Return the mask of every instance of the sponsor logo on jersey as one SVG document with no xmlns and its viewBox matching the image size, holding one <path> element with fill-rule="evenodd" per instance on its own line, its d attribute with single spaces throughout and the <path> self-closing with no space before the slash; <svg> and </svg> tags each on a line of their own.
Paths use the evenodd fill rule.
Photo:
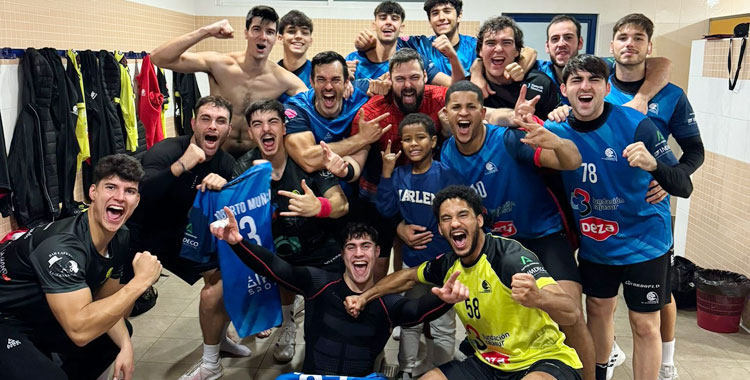
<svg viewBox="0 0 750 380">
<path fill-rule="evenodd" d="M 54 277 L 65 278 L 72 276 L 78 273 L 79 269 L 79 265 L 68 252 L 57 251 L 49 254 L 48 265 L 48 273 Z"/>
<path fill-rule="evenodd" d="M 599 211 L 614 211 L 618 209 L 620 205 L 625 203 L 625 199 L 618 197 L 612 198 L 603 198 L 601 199 L 597 198 L 593 199 L 590 203 L 593 209 Z"/>
<path fill-rule="evenodd" d="M 8 272 L 5 261 L 5 250 L 3 249 L 0 253 L 0 276 L 3 280 L 7 282 L 11 281 L 11 279 L 8 275 Z"/>
<path fill-rule="evenodd" d="M 193 232 L 192 223 L 188 223 L 188 225 L 186 227 L 185 232 L 188 233 L 192 234 Z"/>
<path fill-rule="evenodd" d="M 252 276 L 248 276 L 247 289 L 248 294 L 251 295 L 257 294 L 264 291 L 268 291 L 273 289 L 273 285 L 267 278 L 256 273 L 255 272 Z"/>
<path fill-rule="evenodd" d="M 571 194 L 570 204 L 572 209 L 578 211 L 581 216 L 588 216 L 591 212 L 590 196 L 588 192 L 580 188 L 576 188 Z"/>
<path fill-rule="evenodd" d="M 618 160 L 617 155 L 614 149 L 610 147 L 607 147 L 604 153 L 605 155 L 602 159 L 602 160 L 609 161 L 617 162 Z"/>
<path fill-rule="evenodd" d="M 579 226 L 582 234 L 583 235 L 597 241 L 603 241 L 610 237 L 619 233 L 619 224 L 615 221 L 610 221 L 595 217 L 588 217 L 580 220 Z"/>
<path fill-rule="evenodd" d="M 651 291 L 646 294 L 646 304 L 658 304 L 659 302 L 659 297 L 657 293 L 653 291 Z"/>
<path fill-rule="evenodd" d="M 515 235 L 517 232 L 517 230 L 513 222 L 514 221 L 498 221 L 492 224 L 492 233 L 498 234 L 504 237 L 509 237 Z"/>
<path fill-rule="evenodd" d="M 19 340 L 11 339 L 13 338 L 8 338 L 6 346 L 6 350 L 7 348 L 9 350 L 18 346 L 22 344 L 21 343 Z"/>
<path fill-rule="evenodd" d="M 490 161 L 485 164 L 485 168 L 486 170 L 485 175 L 486 175 L 498 172 L 496 165 L 492 162 Z"/>
<path fill-rule="evenodd" d="M 92 100 L 96 99 L 96 98 L 98 95 L 99 94 L 93 91 L 90 94 L 90 96 Z M 145 94 L 145 90 L 143 90 L 144 92 L 143 91 L 142 95 Z"/>
<path fill-rule="evenodd" d="M 286 109 L 285 109 L 284 113 L 288 121 L 296 117 L 297 116 L 297 112 L 295 110 L 288 108 Z"/>
<path fill-rule="evenodd" d="M 528 83 L 528 90 L 536 91 L 542 93 L 540 92 L 544 92 L 544 87 L 540 85 L 533 83 Z"/>
<path fill-rule="evenodd" d="M 333 135 L 329 132 L 327 132 L 323 140 L 327 142 L 331 142 L 332 138 L 333 140 Z"/>
<path fill-rule="evenodd" d="M 533 260 L 525 256 L 521 256 L 521 265 L 524 266 L 526 265 L 534 262 Z"/>
<path fill-rule="evenodd" d="M 491 287 L 487 280 L 482 280 L 481 286 L 482 290 L 481 289 L 480 293 L 491 293 Z"/>
<path fill-rule="evenodd" d="M 658 115 L 659 111 L 659 104 L 657 103 L 649 103 L 648 108 L 648 113 L 653 113 L 654 115 Z"/>
<path fill-rule="evenodd" d="M 323 178 L 332 178 L 334 177 L 333 172 L 332 174 L 329 170 L 323 169 L 325 170 L 321 170 L 320 175 Z"/>
</svg>

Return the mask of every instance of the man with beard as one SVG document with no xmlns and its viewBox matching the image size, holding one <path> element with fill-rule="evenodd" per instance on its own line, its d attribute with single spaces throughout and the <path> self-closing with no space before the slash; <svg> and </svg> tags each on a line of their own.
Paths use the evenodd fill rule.
<svg viewBox="0 0 750 380">
<path fill-rule="evenodd" d="M 615 104 L 623 104 L 632 100 L 645 81 L 646 69 L 646 58 L 651 50 L 651 38 L 654 27 L 652 21 L 642 14 L 631 14 L 622 18 L 615 24 L 611 47 L 616 61 L 615 72 L 609 78 L 611 91 L 604 99 Z M 676 85 L 669 83 L 649 103 L 647 116 L 653 121 L 666 139 L 672 134 L 683 152 L 677 167 L 689 175 L 695 172 L 704 160 L 704 149 L 693 110 L 685 93 Z M 677 378 L 677 370 L 674 364 L 676 309 L 674 297 L 660 310 L 662 345 L 662 363 L 658 380 L 671 380 Z M 654 179 L 649 185 L 649 190 L 646 195 L 648 203 L 661 203 L 668 195 Z M 670 249 L 670 255 L 674 255 L 674 251 Z"/>
<path fill-rule="evenodd" d="M 545 51 L 549 53 L 550 61 L 538 60 L 536 68 L 546 74 L 555 83 L 555 88 L 564 104 L 569 104 L 568 100 L 560 92 L 561 77 L 563 69 L 568 61 L 578 55 L 584 43 L 581 33 L 581 24 L 574 17 L 567 15 L 556 15 L 547 26 L 547 40 L 545 44 Z M 668 84 L 670 75 L 671 63 L 669 59 L 662 57 L 651 57 L 646 59 L 646 73 L 644 82 L 634 97 L 624 105 L 638 110 L 645 114 L 650 99 L 654 97 L 658 92 Z M 614 67 L 614 59 L 605 57 L 605 62 L 609 63 L 610 73 Z M 556 121 L 562 121 L 561 117 L 556 117 Z"/>
<path fill-rule="evenodd" d="M 307 88 L 311 88 L 311 63 L 306 54 L 312 43 L 313 21 L 302 12 L 297 10 L 291 10 L 281 18 L 279 25 L 279 35 L 282 41 L 283 47 L 283 58 L 276 63 L 283 68 L 291 72 L 304 82 Z"/>
<path fill-rule="evenodd" d="M 226 19 L 217 22 L 176 38 L 153 50 L 151 59 L 155 65 L 183 73 L 206 72 L 209 76 L 210 91 L 212 95 L 225 97 L 237 109 L 243 110 L 254 100 L 280 97 L 285 94 L 291 96 L 307 90 L 307 86 L 295 75 L 268 59 L 278 36 L 277 29 L 279 18 L 275 10 L 267 6 L 255 6 L 247 13 L 244 35 L 248 42 L 245 52 L 220 53 L 211 51 L 199 52 L 188 52 L 190 48 L 206 38 L 228 39 L 234 37 L 234 30 Z M 236 157 L 243 154 L 253 147 L 249 137 L 245 135 L 247 126 L 243 116 L 239 114 L 231 123 L 230 135 L 221 148 Z"/>
<path fill-rule="evenodd" d="M 220 148 L 229 135 L 232 105 L 221 97 L 207 96 L 198 100 L 192 122 L 194 134 L 167 139 L 156 144 L 143 156 L 143 165 L 146 172 L 141 188 L 142 199 L 139 207 L 129 223 L 134 251 L 147 250 L 157 255 L 167 269 L 191 285 L 203 277 L 204 285 L 200 292 L 199 319 L 204 339 L 203 356 L 200 364 L 184 375 L 181 379 L 196 379 L 217 378 L 221 376 L 222 370 L 219 360 L 219 350 L 243 356 L 250 356 L 250 351 L 247 347 L 239 345 L 226 336 L 229 318 L 223 306 L 221 273 L 218 269 L 218 261 L 215 254 L 208 263 L 199 263 L 180 257 L 182 241 L 188 221 L 188 212 L 192 206 L 197 190 L 220 190 L 231 176 L 234 159 Z"/>
<path fill-rule="evenodd" d="M 226 227 L 212 226 L 211 231 L 216 237 L 229 243 L 236 254 L 247 266 L 264 276 L 271 278 L 281 286 L 305 296 L 305 358 L 302 370 L 308 374 L 323 375 L 365 376 L 373 371 L 376 357 L 382 352 L 389 337 L 389 330 L 395 326 L 416 324 L 433 320 L 449 310 L 452 304 L 468 299 L 468 289 L 456 280 L 458 273 L 453 273 L 442 288 L 433 288 L 432 293 L 417 299 L 409 299 L 396 295 L 383 296 L 377 303 L 364 308 L 359 319 L 352 318 L 341 303 L 345 297 L 363 292 L 373 286 L 373 262 L 378 254 L 377 231 L 369 226 L 357 223 L 346 226 L 341 252 L 346 269 L 343 275 L 307 266 L 293 266 L 264 248 L 243 239 L 231 210 L 224 207 L 228 220 Z"/>
<path fill-rule="evenodd" d="M 566 380 L 581 379 L 580 370 L 582 366 L 575 350 L 564 344 L 565 336 L 557 326 L 572 326 L 584 317 L 572 298 L 559 286 L 534 254 L 516 241 L 481 232 L 484 223 L 482 200 L 475 191 L 465 186 L 449 186 L 436 195 L 433 204 L 433 211 L 438 221 L 439 231 L 449 242 L 453 251 L 413 268 L 395 272 L 361 294 L 347 297 L 344 304 L 351 315 L 358 316 L 370 301 L 382 296 L 406 290 L 419 283 L 440 285 L 448 280 L 454 272 L 460 273 L 458 279 L 470 289 L 470 298 L 454 305 L 454 309 L 465 326 L 468 338 L 475 351 L 475 355 L 463 361 L 453 361 L 440 366 L 424 375 L 421 379 L 538 379 L 551 377 Z"/>
<path fill-rule="evenodd" d="M 265 100 L 252 103 L 245 113 L 250 129 L 250 135 L 258 146 L 238 159 L 234 170 L 235 176 L 244 172 L 257 159 L 269 160 L 272 166 L 271 197 L 275 212 L 271 227 L 277 256 L 292 265 L 317 267 L 338 274 L 342 273 L 344 267 L 338 249 L 337 234 L 340 226 L 333 219 L 339 218 L 348 212 L 348 203 L 337 179 L 328 169 L 336 170 L 332 165 L 344 162 L 339 158 L 327 161 L 327 170 L 307 173 L 288 155 L 284 145 L 285 125 L 284 106 L 276 100 Z M 280 291 L 283 322 L 279 339 L 274 348 L 273 355 L 276 360 L 283 363 L 291 361 L 295 352 L 296 328 L 294 321 L 294 292 L 281 287 Z"/>
<path fill-rule="evenodd" d="M 143 169 L 136 159 L 122 154 L 101 158 L 94 169 L 94 183 L 88 188 L 91 204 L 87 212 L 32 229 L 16 240 L 3 244 L 0 250 L 0 339 L 5 347 L 0 348 L 0 364 L 3 379 L 13 380 L 30 379 L 68 379 L 93 380 L 98 378 L 114 360 L 114 377 L 128 380 L 132 378 L 135 360 L 130 336 L 132 328 L 125 320 L 136 299 L 160 277 L 161 265 L 155 256 L 147 252 L 138 252 L 132 262 L 135 277 L 124 285 L 119 282 L 128 257 L 128 228 L 123 226 L 139 203 L 138 185 L 143 176 Z M 52 352 L 59 355 L 61 365 L 55 364 L 51 358 Z"/>
<path fill-rule="evenodd" d="M 401 145 L 398 129 L 391 126 L 398 126 L 407 114 L 418 112 L 423 113 L 432 118 L 437 130 L 445 135 L 447 130 L 442 128 L 438 114 L 444 105 L 447 88 L 439 86 L 425 85 L 426 75 L 421 57 L 414 49 L 404 48 L 395 53 L 389 62 L 389 72 L 393 85 L 390 93 L 385 96 L 380 95 L 372 98 L 363 106 L 359 115 L 352 123 L 352 135 L 357 135 L 366 123 L 365 120 L 378 120 L 382 135 L 378 140 L 365 146 L 353 156 L 363 169 L 359 184 L 359 199 L 354 207 L 355 219 L 358 215 L 366 216 L 368 221 L 375 226 L 380 235 L 381 257 L 376 265 L 375 278 L 380 279 L 386 274 L 391 250 L 398 220 L 384 218 L 377 210 L 375 206 L 378 185 L 382 168 L 381 152 L 391 145 L 394 154 Z"/>
</svg>

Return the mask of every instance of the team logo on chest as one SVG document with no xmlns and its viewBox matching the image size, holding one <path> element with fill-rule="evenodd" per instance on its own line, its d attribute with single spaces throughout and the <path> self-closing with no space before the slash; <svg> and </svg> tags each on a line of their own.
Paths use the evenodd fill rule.
<svg viewBox="0 0 750 380">
<path fill-rule="evenodd" d="M 498 170 L 496 166 L 493 162 L 489 161 L 485 164 L 485 175 L 496 173 Z"/>
<path fill-rule="evenodd" d="M 651 113 L 655 115 L 658 115 L 659 111 L 659 104 L 657 103 L 649 103 L 648 108 L 648 113 Z"/>
<path fill-rule="evenodd" d="M 605 149 L 604 153 L 604 157 L 602 157 L 602 160 L 609 161 L 617 162 L 618 160 L 617 155 L 614 149 L 610 147 L 609 147 Z"/>
</svg>

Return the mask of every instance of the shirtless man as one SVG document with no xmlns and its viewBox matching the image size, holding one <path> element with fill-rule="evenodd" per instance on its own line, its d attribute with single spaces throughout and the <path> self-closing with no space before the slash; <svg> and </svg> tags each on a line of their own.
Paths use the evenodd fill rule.
<svg viewBox="0 0 750 380">
<path fill-rule="evenodd" d="M 185 73 L 204 72 L 208 74 L 211 95 L 219 95 L 229 100 L 236 110 L 243 110 L 251 103 L 260 99 L 277 98 L 283 94 L 291 96 L 307 90 L 306 85 L 295 75 L 268 59 L 277 38 L 279 16 L 273 8 L 266 6 L 255 6 L 247 13 L 244 35 L 248 43 L 245 51 L 222 53 L 213 51 L 189 52 L 187 50 L 206 38 L 212 37 L 222 39 L 234 38 L 234 30 L 226 19 L 217 22 L 176 38 L 153 50 L 151 56 L 155 65 L 175 71 Z M 242 112 L 236 112 L 232 119 L 229 137 L 221 148 L 236 157 L 246 152 L 254 146 L 248 133 L 247 124 Z"/>
</svg>

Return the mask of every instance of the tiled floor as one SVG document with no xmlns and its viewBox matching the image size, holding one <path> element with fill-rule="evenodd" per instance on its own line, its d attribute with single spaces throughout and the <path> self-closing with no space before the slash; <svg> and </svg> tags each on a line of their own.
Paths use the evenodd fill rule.
<svg viewBox="0 0 750 380">
<path fill-rule="evenodd" d="M 144 315 L 130 319 L 134 327 L 133 340 L 137 362 L 134 379 L 143 380 L 176 379 L 200 359 L 202 353 L 200 328 L 198 321 L 198 297 L 202 281 L 191 287 L 174 276 L 161 279 L 157 285 L 159 296 L 156 306 Z M 695 312 L 679 311 L 676 332 L 677 339 L 676 362 L 681 380 L 750 380 L 750 335 L 743 330 L 736 334 L 719 334 L 709 332 L 698 327 L 695 320 Z M 272 337 L 262 340 L 247 338 L 243 342 L 252 349 L 253 353 L 249 358 L 223 358 L 224 375 L 221 379 L 273 379 L 281 373 L 291 372 L 301 367 L 304 350 L 301 321 L 299 317 L 300 328 L 297 337 L 297 353 L 291 363 L 284 365 L 275 363 L 270 348 L 276 337 L 276 332 Z M 616 316 L 616 333 L 618 343 L 629 356 L 624 364 L 615 370 L 614 380 L 632 379 L 632 340 L 624 301 L 621 300 Z M 386 362 L 396 364 L 398 343 L 390 339 L 386 349 Z M 459 332 L 461 340 L 464 333 Z"/>
</svg>

